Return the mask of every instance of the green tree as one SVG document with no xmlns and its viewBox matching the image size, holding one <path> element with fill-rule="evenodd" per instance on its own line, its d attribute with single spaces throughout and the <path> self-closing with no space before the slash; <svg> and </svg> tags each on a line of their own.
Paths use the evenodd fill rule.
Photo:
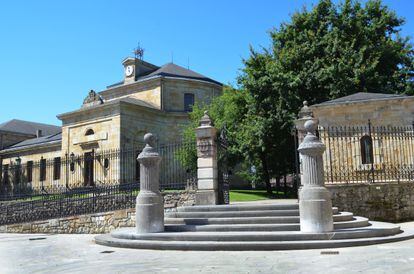
<svg viewBox="0 0 414 274">
<path fill-rule="evenodd" d="M 267 191 L 271 193 L 270 178 L 277 178 L 294 171 L 294 146 L 291 131 L 295 117 L 301 106 L 302 101 L 306 100 L 313 104 L 359 92 L 401 93 L 414 94 L 414 51 L 408 38 L 401 36 L 400 29 L 405 21 L 378 0 L 367 1 L 364 6 L 358 1 L 347 0 L 338 4 L 328 0 L 322 0 L 310 10 L 304 9 L 292 15 L 291 20 L 270 32 L 271 48 L 258 50 L 251 49 L 249 58 L 244 61 L 244 67 L 239 77 L 237 90 L 229 88 L 208 107 L 211 115 L 217 126 L 227 125 L 231 152 L 234 162 L 244 160 L 246 175 L 253 166 L 252 178 L 266 183 Z M 206 106 L 196 106 L 191 116 L 193 123 L 186 131 L 186 135 L 194 139 L 194 130 Z"/>
<path fill-rule="evenodd" d="M 368 1 L 363 5 L 358 1 L 347 0 L 336 5 L 329 0 L 321 0 L 311 11 L 304 10 L 293 15 L 290 22 L 282 24 L 279 28 L 270 32 L 272 40 L 272 55 L 274 80 L 278 82 L 276 90 L 284 89 L 283 93 L 288 96 L 292 95 L 298 100 L 291 102 L 291 111 L 296 111 L 304 99 L 313 104 L 359 92 L 397 93 L 414 94 L 414 88 L 413 74 L 414 68 L 413 49 L 408 37 L 402 37 L 400 30 L 405 21 L 378 0 Z"/>
</svg>

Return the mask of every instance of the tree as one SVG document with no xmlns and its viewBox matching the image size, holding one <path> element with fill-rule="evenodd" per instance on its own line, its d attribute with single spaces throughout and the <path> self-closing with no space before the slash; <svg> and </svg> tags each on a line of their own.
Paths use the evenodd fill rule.
<svg viewBox="0 0 414 274">
<path fill-rule="evenodd" d="M 322 0 L 310 11 L 304 10 L 293 15 L 290 22 L 282 24 L 279 29 L 271 31 L 272 44 L 273 74 L 278 84 L 276 90 L 284 89 L 284 94 L 294 96 L 297 100 L 291 103 L 291 111 L 297 111 L 302 101 L 306 99 L 311 103 L 317 103 L 359 92 L 398 93 L 414 94 L 414 52 L 408 38 L 401 36 L 400 29 L 405 21 L 379 1 L 367 1 L 364 7 L 360 2 L 348 0 L 337 5 L 333 4 L 330 0 Z"/>
<path fill-rule="evenodd" d="M 405 22 L 379 1 L 368 1 L 363 8 L 360 2 L 348 0 L 337 5 L 328 0 L 321 0 L 311 11 L 303 10 L 294 14 L 289 22 L 270 32 L 272 43 L 271 49 L 263 49 L 261 53 L 251 49 L 250 57 L 245 62 L 243 72 L 238 81 L 241 90 L 245 90 L 250 96 L 248 111 L 240 135 L 244 140 L 244 149 L 251 160 L 256 162 L 261 180 L 265 182 L 270 192 L 270 177 L 278 179 L 282 175 L 293 171 L 293 154 L 294 146 L 290 132 L 294 118 L 304 100 L 316 103 L 359 92 L 403 93 L 414 94 L 414 63 L 412 46 L 407 38 L 401 37 L 399 28 Z"/>
<path fill-rule="evenodd" d="M 294 119 L 305 99 L 313 104 L 359 92 L 401 93 L 414 94 L 414 52 L 408 38 L 401 36 L 400 28 L 405 21 L 378 0 L 367 1 L 364 5 L 357 1 L 347 0 L 336 5 L 329 0 L 322 0 L 309 11 L 305 9 L 292 15 L 290 22 L 283 23 L 279 28 L 271 31 L 271 48 L 258 50 L 251 49 L 249 58 L 244 61 L 244 67 L 239 77 L 237 90 L 227 87 L 222 96 L 214 100 L 209 109 L 216 126 L 228 125 L 230 148 L 234 161 L 244 160 L 247 173 L 252 166 L 255 172 L 250 175 L 266 184 L 267 191 L 271 194 L 270 179 L 280 177 L 294 171 L 294 146 L 291 134 Z M 186 130 L 186 135 L 194 134 L 194 129 L 207 106 L 197 106 L 191 116 L 194 123 Z"/>
</svg>

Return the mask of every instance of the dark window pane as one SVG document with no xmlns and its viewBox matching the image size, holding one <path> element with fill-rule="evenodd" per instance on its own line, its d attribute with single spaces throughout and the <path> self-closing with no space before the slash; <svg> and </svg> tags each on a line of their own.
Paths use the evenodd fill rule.
<svg viewBox="0 0 414 274">
<path fill-rule="evenodd" d="M 372 164 L 373 162 L 373 150 L 372 139 L 370 136 L 366 135 L 360 139 L 361 154 L 361 158 L 362 164 Z"/>
<path fill-rule="evenodd" d="M 41 159 L 40 162 L 40 181 L 45 181 L 46 179 L 46 159 Z"/>
<path fill-rule="evenodd" d="M 53 174 L 54 180 L 59 180 L 61 175 L 61 159 L 60 157 L 56 157 L 55 159 L 54 157 L 54 176 Z"/>
<path fill-rule="evenodd" d="M 184 96 L 184 111 L 189 112 L 191 112 L 194 104 L 194 94 L 189 93 L 185 93 Z"/>
<path fill-rule="evenodd" d="M 27 176 L 27 180 L 28 182 L 32 182 L 33 180 L 33 161 L 28 161 L 27 164 L 26 170 Z"/>
</svg>

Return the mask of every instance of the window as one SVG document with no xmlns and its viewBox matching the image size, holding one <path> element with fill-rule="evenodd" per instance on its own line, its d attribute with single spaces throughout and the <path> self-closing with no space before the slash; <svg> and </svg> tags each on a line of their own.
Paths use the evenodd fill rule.
<svg viewBox="0 0 414 274">
<path fill-rule="evenodd" d="M 106 158 L 104 160 L 104 167 L 105 169 L 109 169 L 109 160 L 110 159 Z"/>
<path fill-rule="evenodd" d="M 27 180 L 29 183 L 33 181 L 33 161 L 28 161 L 26 166 Z"/>
<path fill-rule="evenodd" d="M 193 108 L 194 102 L 194 94 L 189 93 L 185 93 L 184 96 L 184 111 L 189 112 L 191 112 Z"/>
<path fill-rule="evenodd" d="M 9 175 L 8 170 L 9 172 L 9 165 L 4 165 L 3 168 L 3 184 L 8 184 L 9 182 Z"/>
<path fill-rule="evenodd" d="M 55 180 L 59 180 L 61 175 L 61 158 L 59 157 L 55 157 L 54 160 L 54 166 L 53 179 Z"/>
<path fill-rule="evenodd" d="M 85 136 L 94 135 L 94 133 L 93 129 L 88 129 L 85 134 Z"/>
<path fill-rule="evenodd" d="M 361 155 L 362 164 L 372 164 L 373 162 L 373 150 L 372 139 L 369 135 L 365 135 L 360 139 Z"/>
<path fill-rule="evenodd" d="M 39 180 L 41 181 L 45 181 L 46 179 L 46 159 L 43 159 L 43 157 L 40 161 L 40 175 Z"/>
</svg>

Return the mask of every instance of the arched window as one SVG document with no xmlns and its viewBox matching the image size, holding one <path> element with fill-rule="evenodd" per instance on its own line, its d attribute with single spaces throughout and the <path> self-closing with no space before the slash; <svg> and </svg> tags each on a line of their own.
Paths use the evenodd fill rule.
<svg viewBox="0 0 414 274">
<path fill-rule="evenodd" d="M 367 135 L 365 135 L 360 139 L 361 155 L 362 164 L 372 164 L 373 162 L 373 144 L 371 136 Z"/>
<path fill-rule="evenodd" d="M 85 136 L 94 135 L 94 133 L 93 129 L 88 129 L 85 134 Z"/>
</svg>

